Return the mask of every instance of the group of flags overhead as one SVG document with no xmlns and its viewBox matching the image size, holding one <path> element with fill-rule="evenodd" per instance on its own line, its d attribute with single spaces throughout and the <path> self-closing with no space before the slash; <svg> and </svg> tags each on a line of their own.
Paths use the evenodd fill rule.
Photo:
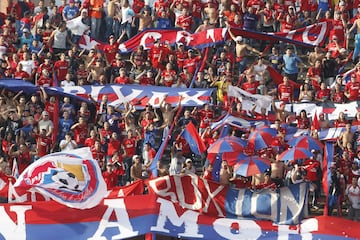
<svg viewBox="0 0 360 240">
<path fill-rule="evenodd" d="M 146 50 L 153 45 L 156 40 L 160 40 L 160 42 L 166 42 L 172 45 L 180 42 L 189 47 L 201 49 L 223 43 L 228 37 L 227 28 L 215 28 L 213 29 L 209 29 L 195 33 L 191 33 L 180 29 L 146 29 L 136 35 L 130 39 L 119 45 L 119 51 L 124 53 L 132 51 L 142 44 Z M 287 33 L 279 32 L 269 33 L 245 30 L 241 28 L 231 28 L 232 34 L 250 38 L 267 41 L 281 41 L 296 45 L 311 47 L 324 44 L 330 25 L 326 22 L 321 22 L 294 30 Z M 79 44 L 81 48 L 90 49 L 96 47 L 101 50 L 108 44 L 106 43 L 102 43 L 86 35 L 82 35 Z M 68 22 L 68 27 L 76 35 L 87 30 L 87 28 L 77 23 L 82 20 L 74 19 Z"/>
</svg>

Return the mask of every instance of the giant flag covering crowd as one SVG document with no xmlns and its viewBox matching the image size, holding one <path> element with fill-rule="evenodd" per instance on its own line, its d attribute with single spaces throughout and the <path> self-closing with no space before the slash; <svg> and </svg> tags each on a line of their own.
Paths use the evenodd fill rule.
<svg viewBox="0 0 360 240">
<path fill-rule="evenodd" d="M 145 235 L 155 238 L 156 234 L 195 239 L 273 239 L 307 237 L 323 239 L 356 239 L 359 234 L 357 223 L 360 219 L 360 106 L 360 65 L 357 61 L 360 49 L 354 30 L 360 31 L 359 1 L 331 2 L 239 0 L 235 1 L 185 1 L 71 0 L 62 2 L 38 0 L 38 7 L 31 1 L 9 0 L 5 14 L 0 14 L 0 136 L 1 140 L 0 173 L 0 236 L 6 239 L 120 239 Z M 323 217 L 315 217 L 323 197 L 324 202 Z"/>
</svg>

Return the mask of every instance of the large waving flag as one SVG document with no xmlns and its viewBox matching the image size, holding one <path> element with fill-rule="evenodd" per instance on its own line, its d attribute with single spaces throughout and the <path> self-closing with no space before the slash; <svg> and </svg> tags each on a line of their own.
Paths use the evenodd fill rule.
<svg viewBox="0 0 360 240">
<path fill-rule="evenodd" d="M 77 36 L 81 36 L 87 31 L 91 28 L 90 27 L 82 22 L 82 16 L 79 16 L 77 17 L 67 21 L 66 24 L 67 28 L 71 31 L 71 33 Z"/>
<path fill-rule="evenodd" d="M 201 155 L 206 149 L 206 147 L 204 143 L 199 135 L 197 130 L 192 122 L 190 121 L 186 126 L 182 133 L 182 135 L 189 145 L 192 152 L 198 155 Z"/>
<path fill-rule="evenodd" d="M 23 188 L 33 187 L 42 194 L 51 198 L 60 203 L 73 208 L 84 209 L 91 208 L 99 204 L 106 195 L 107 191 L 106 185 L 97 162 L 92 159 L 90 148 L 81 148 L 66 152 L 56 153 L 44 156 L 30 165 L 18 178 L 14 186 L 17 187 L 25 187 Z"/>
<path fill-rule="evenodd" d="M 213 89 L 194 88 L 172 88 L 157 86 L 124 85 L 114 84 L 108 84 L 110 85 L 98 86 L 87 85 L 85 86 L 61 87 L 51 88 L 45 88 L 45 91 L 50 94 L 61 94 L 68 95 L 80 98 L 83 100 L 88 101 L 88 97 L 90 94 L 94 100 L 101 101 L 103 95 L 107 95 L 109 104 L 114 106 L 118 106 L 124 103 L 129 102 L 138 108 L 142 108 L 149 104 L 150 104 L 154 107 L 159 107 L 162 99 L 166 96 L 166 102 L 176 107 L 181 97 L 181 106 L 202 106 L 206 103 L 210 103 L 211 95 Z"/>
<path fill-rule="evenodd" d="M 189 32 L 178 29 L 146 29 L 120 45 L 118 49 L 122 52 L 130 52 L 137 48 L 139 45 L 143 45 L 145 49 L 149 49 L 154 44 L 155 40 L 160 39 L 161 42 L 169 42 L 170 45 L 174 45 L 175 43 L 180 42 L 184 43 L 184 45 L 191 47 L 195 47 L 199 49 L 202 49 L 206 47 L 210 47 L 216 44 L 224 43 L 225 38 L 226 28 L 215 28 L 206 30 L 193 34 Z"/>
<path fill-rule="evenodd" d="M 247 106 L 248 104 L 247 108 L 251 109 L 252 108 L 254 104 L 261 108 L 262 108 L 268 109 L 270 106 L 273 98 L 271 96 L 267 96 L 259 94 L 252 94 L 240 88 L 235 86 L 229 85 L 227 91 L 228 96 L 238 98 L 241 102 L 243 107 L 246 108 L 246 104 Z"/>
<path fill-rule="evenodd" d="M 107 44 L 99 41 L 90 37 L 90 36 L 83 34 L 79 40 L 78 44 L 81 49 L 83 49 L 90 50 L 95 48 L 101 51 L 103 51 Z"/>
</svg>

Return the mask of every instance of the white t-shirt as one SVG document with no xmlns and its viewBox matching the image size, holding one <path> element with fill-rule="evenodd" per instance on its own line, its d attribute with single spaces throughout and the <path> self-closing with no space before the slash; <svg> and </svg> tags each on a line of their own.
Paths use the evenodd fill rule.
<svg viewBox="0 0 360 240">
<path fill-rule="evenodd" d="M 18 63 L 21 64 L 22 64 L 23 70 L 24 71 L 28 73 L 30 76 L 32 72 L 32 71 L 35 67 L 35 64 L 33 60 L 23 60 Z"/>
<path fill-rule="evenodd" d="M 64 146 L 67 142 L 68 141 L 64 139 L 62 140 L 61 140 L 59 145 L 61 149 L 61 151 L 66 151 L 75 149 L 76 147 L 73 147 L 73 145 L 74 144 L 74 146 L 77 146 L 76 142 L 73 140 L 70 141 L 73 143 L 73 144 L 69 143 L 70 144 L 67 144 L 65 148 L 62 148 L 62 146 Z"/>
<path fill-rule="evenodd" d="M 75 86 L 75 83 L 73 81 L 69 81 L 69 82 L 65 80 L 61 81 L 61 85 L 60 83 L 61 87 L 64 87 Z"/>
</svg>

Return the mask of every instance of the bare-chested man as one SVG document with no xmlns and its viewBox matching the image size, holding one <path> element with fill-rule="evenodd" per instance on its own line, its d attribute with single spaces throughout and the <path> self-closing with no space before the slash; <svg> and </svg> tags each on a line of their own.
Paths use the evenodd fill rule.
<svg viewBox="0 0 360 240">
<path fill-rule="evenodd" d="M 142 178 L 142 165 L 140 161 L 140 156 L 138 155 L 134 155 L 133 158 L 133 165 L 131 166 L 130 173 L 131 179 L 134 181 L 143 179 Z"/>
<path fill-rule="evenodd" d="M 354 50 L 352 58 L 353 61 L 357 58 L 360 52 L 360 19 L 358 18 L 354 23 L 347 33 L 347 38 L 349 38 L 351 32 L 356 28 L 357 30 L 357 34 L 355 36 L 355 43 Z"/>
<path fill-rule="evenodd" d="M 138 32 L 140 32 L 147 28 L 151 28 L 153 26 L 153 22 L 154 18 L 151 16 L 151 12 L 149 7 L 145 7 L 143 13 L 138 14 L 134 15 L 139 18 L 139 25 Z"/>
<path fill-rule="evenodd" d="M 283 179 L 285 170 L 285 166 L 284 162 L 279 159 L 279 154 L 277 154 L 275 160 L 271 162 L 270 169 L 271 169 L 271 173 L 270 177 L 272 182 L 273 182 L 278 186 L 276 187 L 280 187 L 284 186 L 284 182 Z"/>
<path fill-rule="evenodd" d="M 321 49 L 319 48 L 321 47 L 315 46 L 314 49 L 314 51 L 309 54 L 308 59 L 308 63 L 312 66 L 314 66 L 316 61 L 318 60 L 323 61 L 323 60 L 325 56 L 324 51 L 323 53 Z"/>
<path fill-rule="evenodd" d="M 235 36 L 231 31 L 229 27 L 228 32 L 229 34 L 233 40 L 236 44 L 236 62 L 238 62 L 239 66 L 239 70 L 242 74 L 247 67 L 247 60 L 246 55 L 247 57 L 247 51 L 250 51 L 255 53 L 261 55 L 261 52 L 252 47 L 243 41 L 243 38 L 240 36 Z"/>
<path fill-rule="evenodd" d="M 337 142 L 338 146 L 342 149 L 346 149 L 348 143 L 350 143 L 352 144 L 354 133 L 351 132 L 351 123 L 346 123 L 345 128 L 346 128 L 344 132 L 343 131 L 339 137 L 338 136 Z"/>
<path fill-rule="evenodd" d="M 209 24 L 213 25 L 215 26 L 218 20 L 218 11 L 214 4 L 210 2 L 211 3 L 208 3 L 204 9 L 204 12 L 209 20 Z"/>
<path fill-rule="evenodd" d="M 230 181 L 230 179 L 232 176 L 230 169 L 226 160 L 223 160 L 221 164 L 221 167 L 219 175 L 220 179 L 220 184 L 223 185 L 229 185 Z"/>
<path fill-rule="evenodd" d="M 256 174 L 252 176 L 252 180 L 251 184 L 252 188 L 256 188 L 256 186 L 258 186 L 264 183 L 265 180 L 264 173 L 259 173 L 261 174 Z"/>
<path fill-rule="evenodd" d="M 163 139 L 167 134 L 168 132 L 170 127 L 174 120 L 174 117 L 177 111 L 181 105 L 181 98 L 180 98 L 178 106 L 177 106 L 174 108 L 171 107 L 171 104 L 165 102 L 167 96 L 166 94 L 160 104 L 160 109 L 162 113 L 164 130 L 163 133 Z"/>
</svg>

